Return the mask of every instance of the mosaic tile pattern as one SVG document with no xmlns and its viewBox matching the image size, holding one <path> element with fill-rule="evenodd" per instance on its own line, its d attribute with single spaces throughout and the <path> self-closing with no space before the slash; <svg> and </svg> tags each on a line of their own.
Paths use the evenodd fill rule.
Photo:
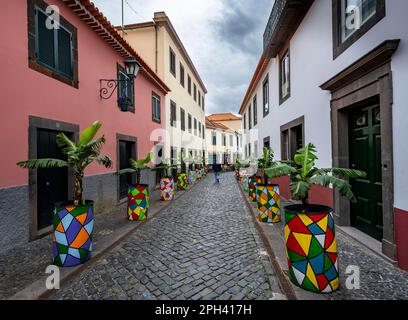
<svg viewBox="0 0 408 320">
<path fill-rule="evenodd" d="M 147 219 L 147 213 L 149 205 L 149 194 L 147 185 L 136 185 L 128 187 L 128 219 L 131 221 L 142 221 Z"/>
<path fill-rule="evenodd" d="M 53 219 L 54 232 L 52 238 L 53 261 L 55 265 L 63 267 L 72 267 L 83 263 L 90 259 L 92 248 L 92 239 L 94 220 L 93 203 L 80 206 L 69 205 L 63 206 L 56 206 Z"/>
<path fill-rule="evenodd" d="M 177 185 L 178 190 L 187 190 L 188 184 L 187 175 L 184 173 L 180 173 L 182 174 L 178 174 Z"/>
<path fill-rule="evenodd" d="M 258 216 L 260 221 L 266 223 L 277 223 L 281 221 L 281 199 L 279 193 L 279 185 L 257 185 L 256 193 L 257 195 L 257 200 Z"/>
<path fill-rule="evenodd" d="M 172 178 L 163 178 L 160 180 L 161 200 L 164 201 L 170 201 L 174 199 L 174 179 Z"/>
<path fill-rule="evenodd" d="M 249 201 L 254 202 L 256 201 L 257 197 L 256 191 L 257 185 L 259 185 L 262 181 L 263 180 L 259 177 L 255 176 L 252 176 L 248 178 L 248 189 Z"/>
<path fill-rule="evenodd" d="M 337 290 L 339 286 L 339 278 L 337 254 L 337 246 L 336 242 L 334 221 L 331 212 L 314 214 L 314 213 L 297 214 L 286 211 L 285 214 L 286 224 L 284 230 L 288 261 L 290 279 L 296 285 L 308 291 L 325 293 L 329 293 Z"/>
</svg>

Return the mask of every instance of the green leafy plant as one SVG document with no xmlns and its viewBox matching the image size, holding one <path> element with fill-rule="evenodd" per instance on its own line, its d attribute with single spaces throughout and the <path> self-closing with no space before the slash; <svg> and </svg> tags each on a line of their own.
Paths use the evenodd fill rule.
<svg viewBox="0 0 408 320">
<path fill-rule="evenodd" d="M 150 162 L 152 158 L 152 154 L 153 153 L 149 152 L 145 159 L 138 160 L 130 159 L 130 163 L 131 167 L 130 168 L 122 169 L 117 173 L 121 175 L 126 174 L 136 174 L 136 184 L 139 185 L 141 180 L 141 171 L 151 169 L 148 165 Z"/>
<path fill-rule="evenodd" d="M 304 207 L 307 208 L 310 188 L 311 189 L 312 185 L 320 185 L 326 187 L 332 186 L 335 188 L 339 189 L 341 195 L 346 197 L 351 201 L 355 203 L 356 199 L 351 189 L 350 183 L 343 178 L 361 178 L 366 177 L 366 173 L 362 171 L 344 168 L 316 168 L 315 163 L 318 158 L 316 154 L 317 152 L 315 146 L 312 144 L 308 144 L 305 148 L 299 149 L 294 157 L 294 165 L 279 162 L 266 169 L 265 167 L 265 174 L 271 178 L 289 175 L 291 176 L 290 188 L 293 199 L 301 200 Z"/>
<path fill-rule="evenodd" d="M 274 152 L 272 148 L 267 149 L 269 148 L 264 147 L 263 150 L 263 157 L 259 159 L 258 160 L 258 168 L 261 169 L 267 168 L 272 166 L 274 163 Z"/>
<path fill-rule="evenodd" d="M 53 159 L 33 159 L 19 162 L 17 165 L 23 168 L 34 169 L 61 168 L 67 167 L 73 170 L 75 176 L 74 203 L 75 205 L 84 204 L 83 193 L 83 180 L 85 168 L 95 161 L 109 169 L 112 165 L 112 160 L 107 156 L 101 156 L 100 154 L 102 146 L 106 141 L 104 135 L 99 138 L 94 138 L 102 125 L 98 120 L 82 132 L 78 143 L 70 139 L 62 132 L 57 135 L 56 142 L 63 154 L 67 156 L 67 160 Z"/>
<path fill-rule="evenodd" d="M 167 178 L 171 176 L 170 171 L 172 169 L 177 167 L 177 165 L 171 163 L 171 160 L 167 159 L 163 161 L 157 166 L 150 169 L 153 171 L 157 171 L 161 172 L 161 176 L 164 178 Z"/>
</svg>

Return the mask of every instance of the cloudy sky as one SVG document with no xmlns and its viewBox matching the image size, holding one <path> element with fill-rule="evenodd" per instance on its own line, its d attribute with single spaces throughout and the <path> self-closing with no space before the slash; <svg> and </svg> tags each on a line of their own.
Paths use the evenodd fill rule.
<svg viewBox="0 0 408 320">
<path fill-rule="evenodd" d="M 230 112 L 238 112 L 241 103 L 262 51 L 262 37 L 272 6 L 273 0 L 124 0 L 125 6 L 125 24 L 152 20 L 155 11 L 165 11 L 170 18 L 177 32 L 202 78 L 209 92 L 206 99 L 207 113 Z M 95 5 L 103 12 L 114 25 L 121 25 L 121 0 L 94 0 Z"/>
</svg>

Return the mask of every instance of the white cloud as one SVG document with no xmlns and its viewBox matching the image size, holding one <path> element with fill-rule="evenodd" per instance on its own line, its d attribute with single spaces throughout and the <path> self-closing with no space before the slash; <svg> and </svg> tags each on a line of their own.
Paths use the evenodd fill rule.
<svg viewBox="0 0 408 320">
<path fill-rule="evenodd" d="M 269 0 L 252 1 L 248 0 L 134 0 L 125 0 L 125 24 L 135 23 L 152 20 L 155 11 L 165 11 L 170 18 L 177 32 L 208 89 L 207 104 L 207 113 L 234 112 L 238 111 L 251 77 L 262 51 L 262 36 L 273 2 Z M 114 25 L 121 25 L 121 0 L 94 0 L 95 4 Z"/>
</svg>

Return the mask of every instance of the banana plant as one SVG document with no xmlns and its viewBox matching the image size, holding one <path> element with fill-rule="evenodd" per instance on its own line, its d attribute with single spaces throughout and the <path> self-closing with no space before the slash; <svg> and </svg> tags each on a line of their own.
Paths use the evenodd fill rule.
<svg viewBox="0 0 408 320">
<path fill-rule="evenodd" d="M 170 170 L 176 168 L 177 168 L 177 166 L 176 164 L 172 164 L 170 159 L 167 159 L 163 161 L 157 166 L 150 169 L 153 171 L 157 171 L 161 172 L 161 175 L 163 178 L 171 176 L 170 175 Z"/>
<path fill-rule="evenodd" d="M 153 153 L 149 152 L 145 159 L 136 160 L 132 159 L 130 159 L 130 168 L 123 169 L 118 172 L 119 175 L 128 174 L 136 174 L 136 184 L 140 186 L 141 178 L 141 172 L 144 170 L 152 169 L 147 165 L 151 162 L 152 158 L 152 154 Z"/>
<path fill-rule="evenodd" d="M 72 169 L 75 176 L 74 195 L 74 205 L 84 204 L 83 193 L 83 180 L 85 168 L 95 161 L 109 169 L 112 165 L 112 160 L 107 156 L 101 156 L 100 153 L 103 145 L 106 141 L 103 134 L 102 137 L 96 138 L 95 137 L 102 125 L 99 121 L 95 121 L 91 126 L 87 128 L 82 132 L 78 143 L 70 139 L 62 132 L 56 136 L 56 142 L 63 154 L 67 156 L 67 160 L 53 159 L 34 159 L 18 162 L 17 165 L 23 168 L 34 169 L 61 168 L 65 168 L 66 167 Z"/>
<path fill-rule="evenodd" d="M 326 187 L 333 187 L 339 189 L 341 195 L 346 196 L 352 203 L 357 201 L 351 189 L 351 184 L 345 179 L 350 178 L 354 179 L 366 177 L 366 173 L 362 171 L 344 168 L 316 168 L 315 163 L 318 158 L 315 145 L 309 143 L 306 147 L 299 149 L 294 157 L 294 165 L 279 162 L 265 169 L 265 174 L 270 178 L 285 176 L 290 175 L 291 179 L 290 188 L 293 199 L 300 200 L 305 208 L 307 208 L 310 188 L 314 185 L 320 185 Z"/>
</svg>

